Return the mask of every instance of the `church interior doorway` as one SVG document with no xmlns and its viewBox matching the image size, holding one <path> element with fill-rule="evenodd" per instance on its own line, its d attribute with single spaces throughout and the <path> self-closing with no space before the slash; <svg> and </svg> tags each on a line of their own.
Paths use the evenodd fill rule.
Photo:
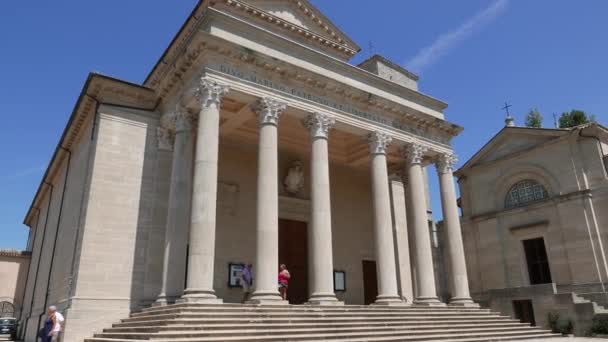
<svg viewBox="0 0 608 342">
<path fill-rule="evenodd" d="M 291 275 L 288 291 L 288 299 L 291 304 L 304 304 L 308 299 L 309 292 L 308 285 L 308 248 L 307 223 L 304 222 L 281 219 L 279 221 L 279 263 L 286 265 Z M 277 277 L 278 275 L 278 265 L 277 266 Z"/>
<path fill-rule="evenodd" d="M 372 260 L 362 260 L 363 272 L 364 299 L 364 304 L 367 305 L 374 303 L 378 294 L 377 281 L 376 266 L 376 262 Z"/>
</svg>

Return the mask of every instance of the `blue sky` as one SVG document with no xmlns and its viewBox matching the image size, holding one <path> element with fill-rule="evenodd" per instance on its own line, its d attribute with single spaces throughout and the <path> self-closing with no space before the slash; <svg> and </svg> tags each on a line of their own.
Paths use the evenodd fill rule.
<svg viewBox="0 0 608 342">
<path fill-rule="evenodd" d="M 545 127 L 552 127 L 552 114 L 576 108 L 595 114 L 601 123 L 608 124 L 608 47 L 606 36 L 608 32 L 608 2 L 600 0 L 574 1 L 473 0 L 457 1 L 347 0 L 311 0 L 364 49 L 352 62 L 358 62 L 369 56 L 370 41 L 375 52 L 420 73 L 420 91 L 450 103 L 445 115 L 447 119 L 466 128 L 453 142 L 462 164 L 503 126 L 504 113 L 500 110 L 505 100 L 511 103 L 516 122 L 522 124 L 525 113 L 532 107 L 537 107 L 545 117 Z M 28 230 L 21 223 L 89 70 L 98 71 L 133 82 L 142 82 L 195 4 L 194 0 L 169 1 L 151 0 L 106 0 L 102 2 L 59 0 L 32 3 L 27 1 L 0 1 L 0 110 L 2 121 L 0 164 L 0 248 L 24 248 Z M 437 218 L 441 217 L 435 174 L 430 174 L 434 208 Z"/>
</svg>

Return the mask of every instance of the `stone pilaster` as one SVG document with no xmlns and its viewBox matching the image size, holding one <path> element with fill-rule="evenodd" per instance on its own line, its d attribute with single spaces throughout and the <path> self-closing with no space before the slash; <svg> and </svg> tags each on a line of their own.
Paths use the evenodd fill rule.
<svg viewBox="0 0 608 342">
<path fill-rule="evenodd" d="M 374 219 L 375 249 L 378 278 L 378 295 L 374 304 L 391 305 L 404 304 L 398 293 L 397 284 L 397 279 L 393 237 L 389 187 L 386 153 L 386 149 L 392 140 L 391 136 L 378 132 L 371 132 L 368 137 L 370 149 L 372 184 L 372 192 Z"/>
<path fill-rule="evenodd" d="M 448 253 L 449 277 L 452 296 L 449 305 L 468 306 L 478 306 L 471 298 L 469 290 L 468 280 L 461 229 L 453 178 L 453 168 L 457 160 L 455 155 L 451 154 L 441 154 L 437 160 L 436 164 L 440 185 L 442 207 L 447 249 Z"/>
<path fill-rule="evenodd" d="M 183 295 L 186 261 L 187 257 L 185 252 L 187 248 L 190 219 L 190 209 L 192 186 L 192 170 L 193 162 L 192 157 L 193 147 L 193 116 L 181 107 L 174 112 L 167 115 L 162 120 L 168 127 L 163 127 L 165 140 L 159 147 L 173 149 L 172 167 L 166 228 L 162 284 L 161 293 L 156 301 L 156 305 L 165 305 L 172 302 Z"/>
<path fill-rule="evenodd" d="M 430 237 L 427 215 L 426 199 L 422 163 L 423 158 L 428 148 L 415 142 L 406 146 L 403 151 L 406 162 L 407 174 L 409 189 L 408 194 L 410 197 L 411 210 L 408 211 L 413 217 L 412 221 L 414 225 L 412 228 L 414 239 L 414 257 L 416 265 L 416 287 L 417 291 L 414 303 L 424 305 L 443 305 L 437 297 Z"/>
<path fill-rule="evenodd" d="M 305 119 L 304 124 L 310 131 L 311 141 L 311 222 L 308 232 L 310 289 L 311 293 L 309 300 L 309 304 L 327 305 L 344 304 L 338 301 L 334 292 L 333 277 L 333 263 L 330 190 L 328 140 L 329 130 L 335 125 L 335 120 L 326 114 L 312 113 Z"/>
<path fill-rule="evenodd" d="M 195 93 L 201 105 L 198 121 L 193 183 L 189 255 L 187 288 L 182 299 L 188 302 L 221 302 L 216 296 L 213 287 L 215 248 L 217 196 L 218 166 L 219 131 L 220 105 L 222 97 L 228 92 L 229 88 L 208 79 L 202 78 Z"/>
<path fill-rule="evenodd" d="M 281 101 L 271 98 L 264 98 L 260 100 L 257 110 L 259 128 L 260 126 L 258 161 L 257 188 L 256 262 L 255 266 L 256 274 L 255 289 L 250 302 L 260 304 L 288 304 L 287 301 L 283 301 L 278 291 L 277 278 L 279 264 L 278 251 L 278 123 L 280 114 L 286 109 L 287 105 Z"/>
</svg>

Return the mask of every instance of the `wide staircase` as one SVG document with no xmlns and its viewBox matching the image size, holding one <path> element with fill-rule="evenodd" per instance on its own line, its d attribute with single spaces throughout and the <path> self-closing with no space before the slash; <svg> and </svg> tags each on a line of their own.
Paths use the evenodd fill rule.
<svg viewBox="0 0 608 342">
<path fill-rule="evenodd" d="M 548 331 L 532 327 L 485 309 L 441 307 L 415 307 L 343 306 L 339 307 L 289 306 L 263 306 L 230 304 L 216 305 L 178 304 L 169 306 L 148 308 L 136 313 L 91 338 L 85 342 L 153 341 L 190 341 L 378 341 L 501 341 L 553 337 L 557 336 Z"/>
</svg>

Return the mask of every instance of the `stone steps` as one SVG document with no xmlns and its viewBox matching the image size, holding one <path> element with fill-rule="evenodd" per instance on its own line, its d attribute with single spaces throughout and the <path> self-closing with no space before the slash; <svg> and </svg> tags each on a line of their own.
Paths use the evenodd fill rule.
<svg viewBox="0 0 608 342">
<path fill-rule="evenodd" d="M 159 339 L 201 338 L 226 336 L 225 337 L 269 335 L 276 334 L 284 335 L 321 334 L 325 335 L 329 334 L 346 333 L 375 333 L 379 331 L 379 327 L 344 327 L 330 328 L 325 327 L 321 328 L 282 328 L 260 329 L 234 329 L 214 330 L 192 331 L 184 331 L 180 329 L 179 332 L 168 331 L 158 332 L 111 332 L 101 333 L 95 336 L 100 337 L 126 339 L 144 339 L 148 338 Z M 447 327 L 441 328 L 437 327 L 432 329 L 432 333 L 438 333 L 445 334 L 462 332 L 466 329 L 466 333 L 493 332 L 498 332 L 521 331 L 521 327 L 515 326 L 495 326 L 493 327 L 470 327 L 466 328 L 456 327 Z M 409 336 L 416 335 L 424 335 L 430 333 L 429 329 L 419 329 L 415 327 L 392 326 L 394 327 L 382 327 L 382 332 L 402 331 L 406 331 Z"/>
<path fill-rule="evenodd" d="M 85 342 L 112 342 L 143 341 L 170 342 L 255 341 L 458 341 L 494 341 L 549 337 L 556 336 L 547 331 L 535 328 L 484 309 L 448 307 L 393 307 L 339 306 L 333 307 L 291 306 L 278 307 L 246 305 L 203 305 L 180 304 L 163 307 L 152 307 L 133 314 L 90 338 Z"/>
<path fill-rule="evenodd" d="M 239 329 L 263 329 L 293 327 L 294 328 L 305 328 L 312 329 L 320 327 L 336 328 L 365 327 L 405 328 L 414 326 L 418 329 L 427 329 L 457 327 L 461 328 L 484 327 L 497 327 L 514 326 L 516 327 L 529 326 L 529 324 L 516 322 L 505 322 L 501 320 L 487 322 L 455 321 L 423 322 L 356 322 L 334 323 L 319 322 L 311 323 L 297 323 L 253 324 L 206 324 L 188 325 L 174 324 L 161 326 L 157 325 L 129 327 L 115 327 L 103 330 L 106 332 L 152 332 L 169 331 L 177 329 L 181 331 L 204 330 Z"/>
<path fill-rule="evenodd" d="M 416 324 L 442 322 L 440 323 L 451 322 L 463 322 L 460 318 L 456 317 L 452 318 L 430 317 L 425 318 L 415 317 L 406 318 L 392 317 L 391 318 L 379 317 L 368 318 L 364 317 L 345 317 L 314 319 L 287 318 L 260 318 L 256 319 L 250 318 L 246 320 L 214 318 L 200 319 L 176 319 L 171 321 L 165 320 L 147 320 L 143 321 L 115 323 L 112 327 L 130 327 L 156 325 L 181 324 L 185 325 L 190 324 L 206 324 L 210 323 L 219 324 L 237 324 L 254 323 L 277 324 L 336 323 L 353 323 L 360 324 L 373 322 L 380 323 L 392 323 L 407 322 Z M 480 316 L 476 318 L 469 317 L 466 322 L 486 322 L 499 320 L 504 322 L 510 318 L 501 316 Z"/>
<path fill-rule="evenodd" d="M 183 309 L 187 308 L 189 312 L 209 311 L 218 312 L 287 312 L 291 313 L 302 312 L 394 312 L 473 312 L 477 313 L 484 312 L 490 312 L 490 309 L 471 308 L 463 307 L 437 307 L 397 306 L 392 307 L 382 306 L 329 306 L 324 307 L 303 305 L 278 306 L 274 307 L 270 306 L 262 307 L 255 305 L 243 305 L 239 306 L 231 305 L 207 305 L 185 304 L 178 304 L 169 306 L 145 308 L 139 312 L 133 313 L 129 317 L 143 316 L 153 313 L 160 313 L 183 312 Z"/>
<path fill-rule="evenodd" d="M 471 317 L 471 318 L 492 316 L 497 317 L 500 316 L 487 313 L 463 312 L 386 312 L 379 313 L 377 312 L 363 312 L 359 313 L 347 312 L 296 312 L 292 313 L 282 312 L 278 313 L 274 312 L 256 312 L 252 311 L 246 312 L 202 312 L 159 313 L 157 314 L 150 314 L 126 318 L 122 322 L 129 322 L 142 321 L 154 319 L 173 319 L 177 318 L 192 319 L 221 318 L 237 318 L 241 319 L 254 318 L 278 318 L 282 317 L 299 318 L 324 318 L 339 317 L 343 318 L 352 317 L 365 317 L 367 318 L 380 317 L 388 318 L 393 317 L 452 317 L 456 316 L 463 317 Z"/>
<path fill-rule="evenodd" d="M 286 341 L 308 342 L 329 341 L 353 342 L 358 341 L 427 341 L 458 342 L 470 342 L 477 341 L 479 342 L 517 340 L 558 337 L 557 335 L 549 333 L 532 331 L 530 332 L 503 332 L 471 333 L 467 332 L 457 333 L 431 334 L 415 336 L 410 335 L 408 331 L 381 332 L 365 333 L 312 334 L 298 335 L 267 335 L 242 337 L 238 336 L 227 337 L 191 338 L 171 338 L 167 339 L 159 338 L 132 339 L 108 338 L 98 337 L 87 339 L 84 342 L 136 342 L 152 340 L 156 342 L 209 342 L 232 341 L 244 342 L 265 341 L 271 342 Z"/>
</svg>

